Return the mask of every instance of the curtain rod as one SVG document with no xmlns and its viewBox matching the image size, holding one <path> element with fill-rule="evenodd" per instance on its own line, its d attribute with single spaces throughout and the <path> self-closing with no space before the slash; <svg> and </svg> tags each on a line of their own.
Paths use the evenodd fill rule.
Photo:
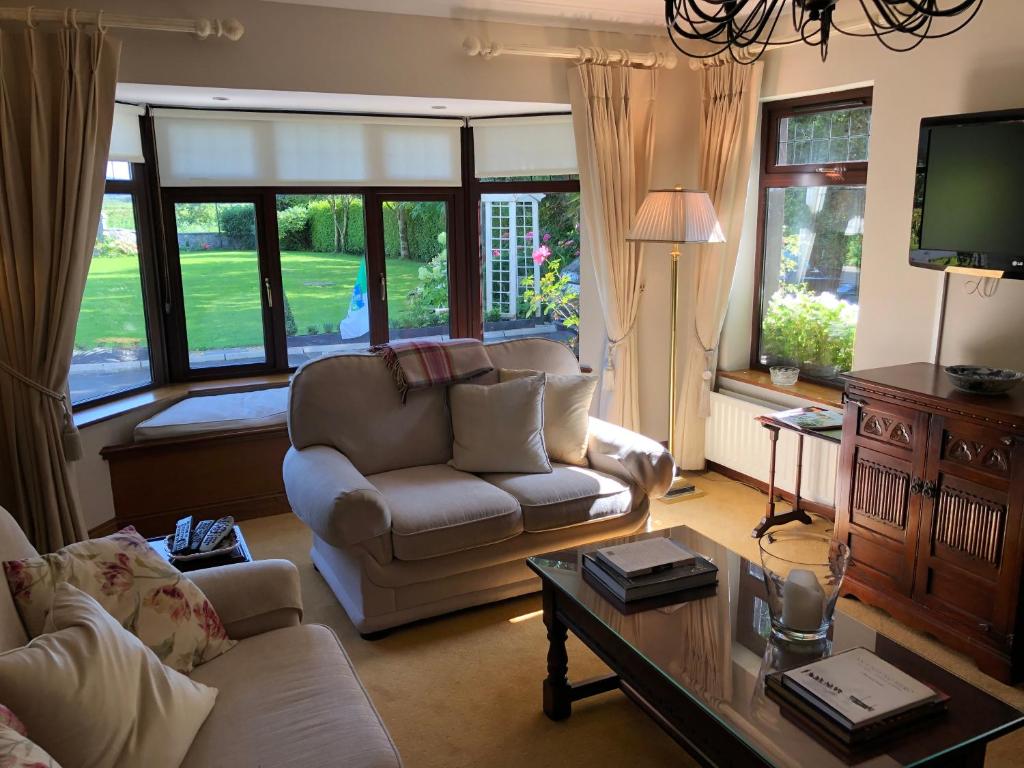
<svg viewBox="0 0 1024 768">
<path fill-rule="evenodd" d="M 674 53 L 650 52 L 634 52 L 621 49 L 610 49 L 588 46 L 566 47 L 541 47 L 526 45 L 511 45 L 491 42 L 485 44 L 477 37 L 467 37 L 462 44 L 467 55 L 491 59 L 504 55 L 564 59 L 582 63 L 589 62 L 609 64 L 619 64 L 641 68 L 655 68 L 674 69 L 677 64 L 677 58 Z"/>
<path fill-rule="evenodd" d="M 199 39 L 206 39 L 210 37 L 223 38 L 233 41 L 239 40 L 244 35 L 244 26 L 235 18 L 178 18 L 152 17 L 107 13 L 103 11 L 86 11 L 70 8 L 62 10 L 30 7 L 24 8 L 0 8 L 0 21 L 23 21 L 34 27 L 39 22 L 57 22 L 73 26 L 81 24 L 93 25 L 104 30 L 110 28 L 192 33 Z"/>
</svg>

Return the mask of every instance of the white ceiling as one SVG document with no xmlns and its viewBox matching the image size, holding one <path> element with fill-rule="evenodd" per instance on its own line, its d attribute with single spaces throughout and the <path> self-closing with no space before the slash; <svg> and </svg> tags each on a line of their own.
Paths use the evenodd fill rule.
<svg viewBox="0 0 1024 768">
<path fill-rule="evenodd" d="M 563 104 L 410 97 L 230 89 L 167 85 L 153 85 L 129 83 L 118 83 L 116 93 L 118 101 L 137 104 L 246 110 L 273 110 L 400 115 L 427 115 L 437 117 L 473 117 L 528 114 L 552 112 L 569 112 L 569 105 Z"/>
<path fill-rule="evenodd" d="M 653 34 L 664 29 L 664 0 L 265 0 L 263 1 L 331 7 L 353 10 L 476 20 L 509 22 L 534 25 L 568 27 L 596 30 L 627 31 Z"/>
</svg>

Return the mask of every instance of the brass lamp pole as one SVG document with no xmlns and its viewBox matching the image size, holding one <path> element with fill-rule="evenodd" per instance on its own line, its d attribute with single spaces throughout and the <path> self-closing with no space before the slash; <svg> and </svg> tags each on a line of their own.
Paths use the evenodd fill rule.
<svg viewBox="0 0 1024 768">
<path fill-rule="evenodd" d="M 706 191 L 686 190 L 677 185 L 675 189 L 650 190 L 637 213 L 635 223 L 625 238 L 630 241 L 672 243 L 671 296 L 668 415 L 669 451 L 674 451 L 676 424 L 675 402 L 676 398 L 678 288 L 678 265 L 682 244 L 695 243 L 721 243 L 725 241 L 712 203 Z M 677 471 L 671 487 L 664 497 L 666 501 L 678 500 L 693 492 L 694 487 Z"/>
</svg>

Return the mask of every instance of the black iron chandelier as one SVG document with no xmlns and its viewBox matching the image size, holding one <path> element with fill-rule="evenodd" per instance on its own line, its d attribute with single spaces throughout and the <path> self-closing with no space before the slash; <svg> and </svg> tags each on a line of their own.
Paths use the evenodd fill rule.
<svg viewBox="0 0 1024 768">
<path fill-rule="evenodd" d="M 832 17 L 839 0 L 665 0 L 666 24 L 670 38 L 677 49 L 690 57 L 709 58 L 726 52 L 739 63 L 751 63 L 760 58 L 769 46 L 801 42 L 820 48 L 822 60 L 827 58 L 830 35 L 834 32 L 855 37 L 875 37 L 887 48 L 894 51 L 910 51 L 925 40 L 948 36 L 963 28 L 978 12 L 984 0 L 858 0 L 869 27 L 845 28 Z M 776 35 L 776 29 L 787 3 L 791 5 L 792 23 L 796 36 Z M 711 49 L 696 46 L 702 41 L 711 44 Z"/>
</svg>

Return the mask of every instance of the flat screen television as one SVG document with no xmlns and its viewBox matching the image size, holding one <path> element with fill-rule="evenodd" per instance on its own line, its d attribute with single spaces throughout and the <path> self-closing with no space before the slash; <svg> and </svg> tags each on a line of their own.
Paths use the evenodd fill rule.
<svg viewBox="0 0 1024 768">
<path fill-rule="evenodd" d="M 993 277 L 1024 279 L 1024 109 L 923 119 L 921 125 L 911 231 L 910 262 L 914 266 Z"/>
</svg>

